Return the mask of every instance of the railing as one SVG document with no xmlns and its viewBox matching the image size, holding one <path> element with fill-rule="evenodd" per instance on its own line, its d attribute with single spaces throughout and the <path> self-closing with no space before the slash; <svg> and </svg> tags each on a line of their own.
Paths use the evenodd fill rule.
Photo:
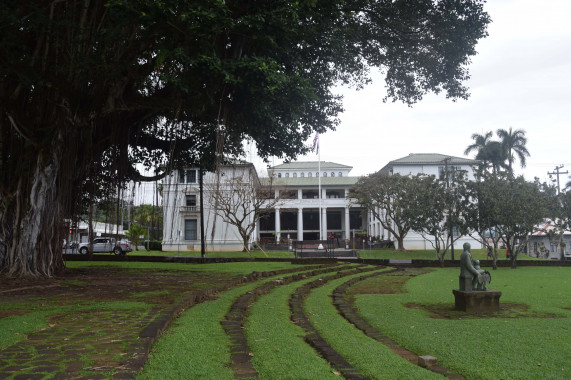
<svg viewBox="0 0 571 380">
<path fill-rule="evenodd" d="M 325 240 L 307 240 L 303 241 L 295 240 L 293 242 L 293 248 L 296 259 L 302 256 L 304 251 L 309 251 L 314 252 L 321 249 L 325 250 L 327 257 L 334 257 L 335 241 L 334 239 L 329 239 Z"/>
<path fill-rule="evenodd" d="M 180 206 L 180 212 L 196 212 L 200 211 L 200 210 L 199 206 Z"/>
</svg>

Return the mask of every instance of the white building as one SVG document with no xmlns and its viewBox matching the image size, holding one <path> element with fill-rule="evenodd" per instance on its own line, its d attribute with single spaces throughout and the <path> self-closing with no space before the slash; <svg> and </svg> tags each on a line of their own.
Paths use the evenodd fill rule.
<svg viewBox="0 0 571 380">
<path fill-rule="evenodd" d="M 276 194 L 281 200 L 279 207 L 275 207 L 275 213 L 274 218 L 266 218 L 260 222 L 260 239 L 267 241 L 276 239 L 283 240 L 289 238 L 295 240 L 322 240 L 332 236 L 339 239 L 348 239 L 353 231 L 363 232 L 366 227 L 363 209 L 347 197 L 350 188 L 357 182 L 358 178 L 349 176 L 352 167 L 329 162 L 309 161 L 311 162 L 295 162 L 278 165 L 268 169 L 269 176 L 273 177 L 276 188 Z"/>
<path fill-rule="evenodd" d="M 349 189 L 360 179 L 349 175 L 353 167 L 329 162 L 308 161 L 287 163 L 268 168 L 269 178 L 259 179 L 254 167 L 251 163 L 238 162 L 221 166 L 218 177 L 215 173 L 206 173 L 204 177 L 204 233 L 207 251 L 241 251 L 245 246 L 235 226 L 224 221 L 215 211 L 212 199 L 213 187 L 217 182 L 222 190 L 231 191 L 228 187 L 228 179 L 236 179 L 245 184 L 260 185 L 270 190 L 279 201 L 268 215 L 257 223 L 251 241 L 272 242 L 285 242 L 289 240 L 321 240 L 333 236 L 341 241 L 351 237 L 354 232 L 367 233 L 371 236 L 392 239 L 379 223 L 352 199 L 348 198 Z M 199 169 L 191 168 L 173 174 L 163 181 L 164 220 L 163 241 L 163 251 L 201 251 L 199 179 Z M 473 167 L 478 161 L 439 154 L 413 154 L 390 162 L 380 170 L 390 174 L 415 175 L 420 173 L 438 176 L 447 165 L 467 172 L 469 178 L 474 179 Z M 405 249 L 432 249 L 431 245 L 418 234 L 411 231 L 404 240 Z M 468 237 L 461 237 L 454 246 L 459 249 L 465 241 L 471 242 L 473 248 L 481 248 L 481 243 Z"/>
<path fill-rule="evenodd" d="M 445 169 L 454 167 L 456 170 L 465 172 L 469 180 L 474 180 L 474 167 L 481 163 L 477 160 L 469 159 L 434 153 L 422 153 L 416 154 L 412 153 L 407 156 L 396 160 L 391 161 L 381 169 L 381 173 L 391 174 L 399 174 L 403 176 L 413 176 L 419 174 L 432 175 L 439 177 Z M 418 233 L 414 231 L 410 231 L 406 236 L 403 242 L 405 250 L 414 250 L 421 249 L 426 250 L 433 249 L 432 245 L 427 241 Z M 388 232 L 385 232 L 379 221 L 369 215 L 368 220 L 369 230 L 369 234 L 375 236 L 379 236 L 390 239 Z M 456 241 L 454 246 L 456 250 L 461 249 L 465 242 L 469 242 L 472 248 L 481 248 L 482 246 L 480 242 L 468 236 L 463 236 Z"/>
<path fill-rule="evenodd" d="M 366 227 L 366 218 L 361 208 L 351 202 L 347 197 L 350 187 L 355 184 L 359 177 L 349 177 L 352 167 L 328 162 L 298 162 L 278 165 L 268 169 L 270 178 L 266 178 L 261 185 L 273 191 L 274 197 L 280 200 L 269 216 L 262 219 L 257 225 L 251 240 L 266 242 L 283 242 L 288 239 L 297 240 L 320 240 L 332 235 L 339 239 L 348 238 L 353 231 L 363 232 Z M 201 251 L 200 230 L 199 170 L 195 168 L 180 171 L 166 178 L 163 182 L 164 219 L 163 242 L 162 246 L 164 251 Z M 251 163 L 234 163 L 220 167 L 219 177 L 214 173 L 206 173 L 204 177 L 204 232 L 207 251 L 238 251 L 243 249 L 244 245 L 236 227 L 226 222 L 215 212 L 212 200 L 213 185 L 219 183 L 222 189 L 228 186 L 227 178 L 240 178 L 241 183 L 258 185 L 260 183 L 254 167 Z M 321 200 L 318 194 L 321 189 Z"/>
<path fill-rule="evenodd" d="M 243 243 L 236 226 L 225 222 L 214 210 L 212 198 L 212 193 L 217 185 L 220 191 L 227 191 L 231 180 L 236 180 L 244 184 L 259 185 L 259 179 L 256 171 L 252 163 L 237 162 L 219 167 L 219 177 L 216 173 L 206 172 L 203 179 L 204 209 L 201 209 L 199 185 L 200 171 L 197 167 L 177 171 L 163 180 L 163 205 L 164 221 L 162 250 L 167 251 L 201 251 L 201 238 L 200 221 L 201 211 L 204 211 L 204 234 L 207 251 L 242 251 Z"/>
</svg>

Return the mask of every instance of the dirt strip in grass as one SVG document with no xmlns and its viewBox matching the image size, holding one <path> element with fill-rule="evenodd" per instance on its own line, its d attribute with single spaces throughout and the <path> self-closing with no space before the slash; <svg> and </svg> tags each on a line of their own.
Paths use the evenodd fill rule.
<svg viewBox="0 0 571 380">
<path fill-rule="evenodd" d="M 245 276 L 221 275 L 213 279 L 211 273 L 149 270 L 127 270 L 112 268 L 94 268 L 71 270 L 63 279 L 51 279 L 47 286 L 21 286 L 18 281 L 4 281 L 0 283 L 3 304 L 12 307 L 4 317 L 44 313 L 42 306 L 46 308 L 62 307 L 61 312 L 39 317 L 46 318 L 46 327 L 38 331 L 25 332 L 22 339 L 0 350 L 0 379 L 24 379 L 52 377 L 64 379 L 73 378 L 103 379 L 108 378 L 134 378 L 146 361 L 152 344 L 181 312 L 193 305 L 217 298 L 221 292 L 243 283 L 255 281 L 272 276 L 316 269 L 313 265 L 266 272 L 254 272 Z M 209 281 L 210 287 L 200 289 L 201 280 Z M 18 309 L 10 305 L 21 305 L 32 309 Z M 151 290 L 145 295 L 141 290 Z M 136 294 L 145 296 L 132 298 Z"/>
<path fill-rule="evenodd" d="M 348 288 L 358 282 L 371 277 L 385 275 L 400 271 L 396 269 L 395 270 L 371 274 L 352 279 L 337 287 L 333 292 L 333 303 L 336 307 L 341 315 L 357 328 L 361 330 L 364 334 L 388 347 L 394 352 L 410 362 L 414 364 L 419 364 L 419 356 L 398 344 L 397 342 L 382 334 L 361 317 L 355 310 L 350 302 L 347 301 L 347 296 L 346 292 Z M 436 364 L 427 369 L 451 379 L 466 379 L 463 375 L 453 372 L 446 368 Z"/>
<path fill-rule="evenodd" d="M 337 272 L 356 268 L 350 264 L 345 266 L 334 266 L 281 278 L 277 280 L 267 282 L 239 297 L 232 305 L 224 320 L 221 323 L 231 342 L 231 367 L 236 378 L 257 378 L 258 374 L 251 362 L 251 358 L 246 336 L 244 332 L 244 322 L 247 316 L 248 309 L 256 300 L 259 296 L 267 294 L 273 289 L 278 286 L 287 284 L 321 274 L 328 273 L 335 271 Z"/>
<path fill-rule="evenodd" d="M 367 271 L 378 270 L 379 266 L 375 268 L 359 268 L 318 279 L 300 287 L 293 293 L 290 299 L 291 319 L 295 323 L 304 329 L 306 333 L 305 338 L 306 342 L 312 346 L 322 356 L 347 379 L 367 379 L 359 370 L 355 368 L 340 354 L 323 339 L 319 333 L 311 323 L 303 308 L 303 301 L 312 289 L 325 285 L 329 281 Z"/>
</svg>

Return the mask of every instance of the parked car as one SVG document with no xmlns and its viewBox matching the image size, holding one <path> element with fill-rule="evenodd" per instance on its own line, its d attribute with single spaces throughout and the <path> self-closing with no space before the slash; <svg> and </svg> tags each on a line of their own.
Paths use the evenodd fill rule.
<svg viewBox="0 0 571 380">
<path fill-rule="evenodd" d="M 124 255 L 128 252 L 132 252 L 132 248 L 130 242 L 126 240 L 121 240 L 116 243 L 115 238 L 103 237 L 93 239 L 93 252 L 95 253 L 106 252 L 113 253 L 117 255 Z M 87 254 L 89 250 L 89 243 L 85 241 L 84 243 L 80 243 L 78 248 L 80 254 Z"/>
</svg>

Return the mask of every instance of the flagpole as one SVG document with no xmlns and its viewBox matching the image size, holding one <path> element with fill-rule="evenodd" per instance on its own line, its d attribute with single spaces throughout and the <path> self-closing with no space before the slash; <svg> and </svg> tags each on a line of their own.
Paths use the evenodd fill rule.
<svg viewBox="0 0 571 380">
<path fill-rule="evenodd" d="M 318 193 L 319 205 L 319 240 L 325 240 L 323 239 L 322 220 L 322 208 L 321 201 L 322 197 L 321 184 L 321 168 L 320 161 L 321 163 L 319 145 L 320 143 L 319 138 L 317 142 L 318 160 L 318 189 L 319 195 Z"/>
</svg>

